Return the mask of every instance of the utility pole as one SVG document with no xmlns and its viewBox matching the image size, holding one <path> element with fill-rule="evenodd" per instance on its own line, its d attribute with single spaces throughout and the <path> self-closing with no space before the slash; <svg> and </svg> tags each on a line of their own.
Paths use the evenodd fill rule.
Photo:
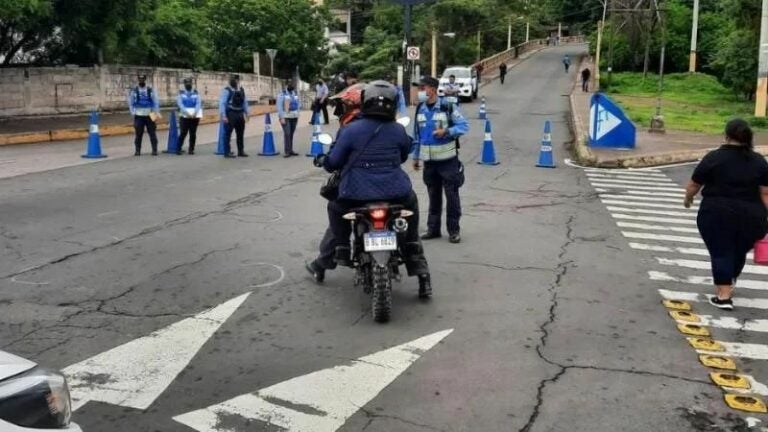
<svg viewBox="0 0 768 432">
<path fill-rule="evenodd" d="M 691 40 L 690 62 L 689 67 L 689 73 L 696 73 L 697 55 L 697 37 L 698 29 L 699 7 L 699 0 L 694 0 L 693 13 L 692 33 Z"/>
<path fill-rule="evenodd" d="M 437 74 L 437 31 L 436 26 L 437 25 L 433 24 L 432 29 L 432 34 L 431 47 L 432 45 L 431 54 L 431 76 L 436 78 Z"/>
<path fill-rule="evenodd" d="M 511 16 L 510 15 L 509 20 L 508 27 L 507 50 L 510 50 L 512 46 L 512 23 L 513 17 Z"/>
<path fill-rule="evenodd" d="M 600 88 L 600 57 L 602 41 L 602 37 L 606 16 L 608 0 L 602 0 L 603 6 L 602 20 L 598 22 L 598 28 L 597 43 L 595 59 L 595 88 L 598 92 Z"/>
<path fill-rule="evenodd" d="M 666 25 L 661 15 L 658 0 L 653 0 L 654 7 L 660 26 L 662 34 L 662 41 L 660 57 L 659 75 L 658 96 L 655 116 L 651 120 L 651 126 L 649 132 L 654 133 L 665 133 L 665 124 L 662 112 L 662 104 L 663 84 L 664 72 L 665 54 L 667 39 L 667 32 Z M 768 0 L 764 0 L 765 4 Z"/>
<path fill-rule="evenodd" d="M 762 12 L 760 40 L 757 91 L 756 98 L 755 117 L 766 117 L 766 108 L 768 96 L 768 0 L 762 0 Z"/>
<path fill-rule="evenodd" d="M 478 31 L 477 34 L 477 61 L 478 63 L 481 59 L 481 31 Z"/>
</svg>

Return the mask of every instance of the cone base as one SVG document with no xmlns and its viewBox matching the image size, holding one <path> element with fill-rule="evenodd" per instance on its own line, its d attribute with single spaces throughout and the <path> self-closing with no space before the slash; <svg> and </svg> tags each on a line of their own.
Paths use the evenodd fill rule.
<svg viewBox="0 0 768 432">
<path fill-rule="evenodd" d="M 218 152 L 218 151 L 214 153 L 214 155 L 218 155 L 220 156 L 226 154 L 223 152 Z"/>
<path fill-rule="evenodd" d="M 545 168 L 556 168 L 556 166 L 554 165 L 545 165 L 537 164 L 536 167 Z"/>
<path fill-rule="evenodd" d="M 269 157 L 280 155 L 280 153 L 278 152 L 275 152 L 271 153 L 258 153 L 258 156 L 262 156 Z"/>
<path fill-rule="evenodd" d="M 105 154 L 95 155 L 89 155 L 85 154 L 87 155 L 81 155 L 82 158 L 91 159 L 96 159 L 105 158 L 109 157 Z"/>
<path fill-rule="evenodd" d="M 497 161 L 491 162 L 487 162 L 479 161 L 478 164 L 483 165 L 493 166 L 498 165 L 501 163 Z"/>
<path fill-rule="evenodd" d="M 321 155 L 324 153 L 316 154 L 309 153 L 305 155 L 307 156 L 305 157 L 316 157 Z"/>
<path fill-rule="evenodd" d="M 179 152 L 177 151 L 165 150 L 161 152 L 164 154 L 176 154 Z M 181 153 L 185 153 L 187 152 L 182 150 Z"/>
</svg>

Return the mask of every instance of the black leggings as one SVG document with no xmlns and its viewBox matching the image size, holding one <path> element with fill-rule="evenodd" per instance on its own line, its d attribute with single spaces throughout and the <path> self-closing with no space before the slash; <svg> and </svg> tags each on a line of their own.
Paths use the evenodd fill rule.
<svg viewBox="0 0 768 432">
<path fill-rule="evenodd" d="M 732 285 L 740 275 L 745 265 L 747 253 L 753 248 L 756 241 L 764 237 L 766 233 L 766 220 L 764 215 L 759 216 L 738 206 L 727 208 L 723 206 L 702 206 L 698 214 L 697 225 L 711 257 L 712 273 L 715 285 Z"/>
</svg>

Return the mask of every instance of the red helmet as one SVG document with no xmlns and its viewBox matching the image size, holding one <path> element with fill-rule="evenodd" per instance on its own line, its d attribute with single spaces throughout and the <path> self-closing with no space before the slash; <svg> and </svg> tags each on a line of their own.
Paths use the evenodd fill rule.
<svg viewBox="0 0 768 432">
<path fill-rule="evenodd" d="M 362 92 L 365 87 L 365 83 L 357 83 L 346 88 L 339 93 L 331 97 L 330 99 L 340 99 L 342 103 L 348 106 L 353 107 L 357 107 L 361 106 L 362 102 Z"/>
</svg>

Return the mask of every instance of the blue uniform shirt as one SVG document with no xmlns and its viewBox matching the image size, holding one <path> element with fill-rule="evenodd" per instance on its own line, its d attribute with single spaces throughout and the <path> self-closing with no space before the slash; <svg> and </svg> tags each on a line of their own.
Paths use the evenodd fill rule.
<svg viewBox="0 0 768 432">
<path fill-rule="evenodd" d="M 183 116 L 186 116 L 187 110 L 192 109 L 194 110 L 194 116 L 196 116 L 200 113 L 202 109 L 202 105 L 201 98 L 196 90 L 188 91 L 184 88 L 179 94 L 177 98 L 177 105 L 179 109 Z"/>
<path fill-rule="evenodd" d="M 141 115 L 147 115 L 151 112 L 159 112 L 159 101 L 156 92 L 148 86 L 143 88 L 138 86 L 131 89 L 128 94 L 128 103 L 130 112 L 132 115 L 136 115 L 136 110 L 144 110 L 148 113 L 146 114 L 141 113 Z"/>
<path fill-rule="evenodd" d="M 454 106 L 451 112 L 449 105 L 440 98 L 432 107 L 425 103 L 421 104 L 417 107 L 413 130 L 414 142 L 414 148 L 413 152 L 415 160 L 436 161 L 450 159 L 457 156 L 456 139 L 465 134 L 469 131 L 469 123 L 459 110 L 458 106 Z M 441 138 L 434 136 L 434 131 L 442 128 L 447 130 L 448 134 Z"/>
<path fill-rule="evenodd" d="M 295 91 L 289 93 L 287 90 L 279 93 L 277 100 L 278 118 L 282 119 L 287 118 L 297 118 L 301 107 L 301 103 L 300 99 Z M 289 107 L 287 112 L 284 106 L 287 98 L 290 98 Z"/>
</svg>

